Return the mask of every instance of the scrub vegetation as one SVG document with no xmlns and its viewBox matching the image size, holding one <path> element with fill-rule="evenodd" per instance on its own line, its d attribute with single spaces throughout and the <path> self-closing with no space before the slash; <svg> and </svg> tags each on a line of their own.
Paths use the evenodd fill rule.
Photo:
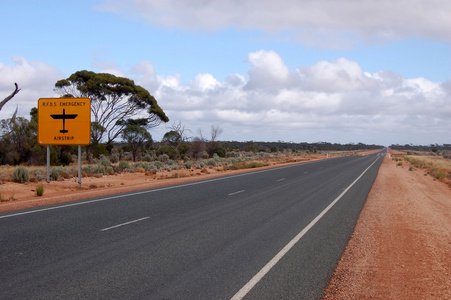
<svg viewBox="0 0 451 300">
<path fill-rule="evenodd" d="M 417 148 L 410 146 L 408 150 L 400 149 L 404 151 L 392 156 L 393 160 L 401 163 L 404 161 L 410 165 L 409 170 L 412 171 L 419 170 L 424 171 L 424 175 L 430 175 L 435 179 L 446 183 L 451 186 L 451 150 L 449 145 L 437 146 L 439 145 L 431 145 L 428 149 L 424 146 L 420 146 Z"/>
</svg>

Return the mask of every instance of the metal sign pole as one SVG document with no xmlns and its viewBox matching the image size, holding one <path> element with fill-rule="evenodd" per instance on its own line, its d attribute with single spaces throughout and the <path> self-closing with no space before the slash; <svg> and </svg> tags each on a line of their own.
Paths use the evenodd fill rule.
<svg viewBox="0 0 451 300">
<path fill-rule="evenodd" d="M 50 145 L 47 145 L 47 183 L 50 183 Z"/>
<path fill-rule="evenodd" d="M 78 181 L 80 188 L 81 186 L 82 181 L 81 179 L 81 175 L 82 177 L 81 172 L 81 145 L 78 145 Z"/>
</svg>

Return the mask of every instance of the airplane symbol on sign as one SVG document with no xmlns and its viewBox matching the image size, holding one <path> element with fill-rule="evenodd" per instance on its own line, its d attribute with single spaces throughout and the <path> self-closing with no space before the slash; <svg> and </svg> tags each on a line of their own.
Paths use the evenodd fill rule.
<svg viewBox="0 0 451 300">
<path fill-rule="evenodd" d="M 49 115 L 54 119 L 62 119 L 63 121 L 63 129 L 59 131 L 64 134 L 64 133 L 68 133 L 68 130 L 65 129 L 65 120 L 68 119 L 74 119 L 79 115 L 77 114 L 67 114 L 65 113 L 65 109 L 63 109 L 63 114 L 57 114 Z"/>
</svg>

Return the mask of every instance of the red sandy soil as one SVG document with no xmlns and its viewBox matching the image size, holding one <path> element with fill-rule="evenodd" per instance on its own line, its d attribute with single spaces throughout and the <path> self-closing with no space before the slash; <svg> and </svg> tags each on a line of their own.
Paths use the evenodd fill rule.
<svg viewBox="0 0 451 300">
<path fill-rule="evenodd" d="M 355 230 L 324 294 L 325 299 L 451 299 L 451 191 L 447 185 L 426 175 L 424 170 L 409 171 L 409 166 L 399 166 L 386 155 L 357 223 Z"/>
</svg>

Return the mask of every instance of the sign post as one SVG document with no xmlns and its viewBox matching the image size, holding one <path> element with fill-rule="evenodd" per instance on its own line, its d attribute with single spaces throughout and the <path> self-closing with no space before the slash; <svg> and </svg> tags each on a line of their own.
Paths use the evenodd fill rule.
<svg viewBox="0 0 451 300">
<path fill-rule="evenodd" d="M 79 171 L 78 175 L 79 179 L 79 185 L 81 185 L 81 145 L 89 145 L 91 137 L 91 102 L 89 98 L 42 98 L 38 100 L 38 143 L 41 145 L 47 145 L 47 182 L 49 182 L 50 156 L 49 145 L 78 145 L 78 163 Z"/>
</svg>

